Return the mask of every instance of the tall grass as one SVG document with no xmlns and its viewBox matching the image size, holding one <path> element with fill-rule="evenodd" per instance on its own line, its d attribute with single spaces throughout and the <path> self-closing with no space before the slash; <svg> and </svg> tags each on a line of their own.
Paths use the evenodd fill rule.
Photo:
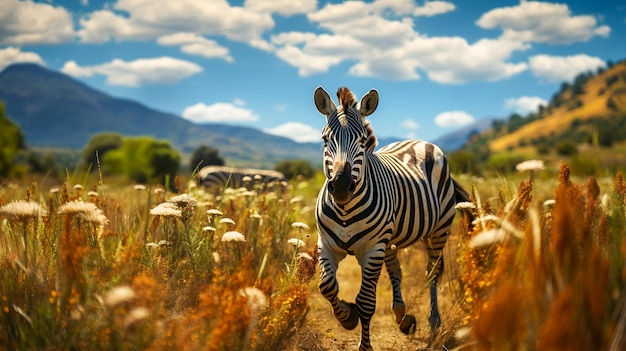
<svg viewBox="0 0 626 351">
<path fill-rule="evenodd" d="M 603 194 L 594 177 L 589 178 L 584 185 L 575 184 L 570 178 L 568 165 L 562 165 L 552 199 L 536 201 L 533 180 L 522 181 L 517 188 L 517 195 L 507 202 L 502 192 L 498 198 L 486 200 L 474 191 L 475 219 L 473 231 L 462 233 L 459 255 L 466 324 L 471 332 L 464 340 L 460 349 L 474 350 L 624 350 L 626 346 L 626 183 L 620 173 L 616 176 L 611 190 Z"/>
<path fill-rule="evenodd" d="M 160 187 L 113 187 L 98 181 L 89 193 L 67 183 L 46 193 L 35 185 L 28 188 L 3 186 L 0 191 L 0 348 L 14 350 L 197 350 L 276 350 L 304 320 L 307 312 L 308 284 L 315 271 L 314 238 L 309 238 L 316 189 L 305 183 L 295 183 L 287 190 L 264 193 L 244 189 L 226 192 L 216 197 L 196 188 L 173 194 Z"/>
</svg>

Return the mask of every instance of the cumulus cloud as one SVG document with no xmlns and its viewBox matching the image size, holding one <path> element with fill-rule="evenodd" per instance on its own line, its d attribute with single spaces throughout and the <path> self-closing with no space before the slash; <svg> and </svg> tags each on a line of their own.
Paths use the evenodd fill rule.
<svg viewBox="0 0 626 351">
<path fill-rule="evenodd" d="M 30 1 L 3 0 L 0 13 L 0 44 L 5 45 L 19 45 L 56 44 L 66 42 L 73 40 L 74 36 L 73 24 L 71 14 L 66 11 L 63 7 L 56 7 L 47 3 L 34 2 Z"/>
<path fill-rule="evenodd" d="M 164 36 L 158 38 L 157 41 L 160 45 L 171 46 L 180 46 L 182 52 L 192 55 L 198 55 L 207 58 L 220 58 L 228 62 L 233 62 L 233 58 L 230 54 L 229 49 L 219 45 L 216 41 L 191 33 L 177 33 Z"/>
<path fill-rule="evenodd" d="M 41 65 L 45 65 L 44 61 L 38 54 L 31 52 L 23 52 L 20 48 L 12 47 L 8 47 L 6 48 L 0 49 L 0 71 L 4 70 L 8 66 L 14 63 L 23 63 L 27 62 L 40 64 Z"/>
<path fill-rule="evenodd" d="M 452 3 L 444 1 L 426 1 L 424 5 L 420 7 L 415 8 L 413 12 L 413 16 L 427 16 L 429 17 L 453 11 L 456 9 L 456 6 Z"/>
<path fill-rule="evenodd" d="M 589 15 L 573 16 L 567 4 L 563 4 L 533 1 L 521 1 L 519 5 L 494 9 L 482 15 L 476 24 L 481 27 L 487 29 L 501 28 L 503 32 L 503 39 L 555 44 L 567 44 L 576 42 L 587 41 L 595 36 L 608 36 L 610 29 L 607 25 L 598 25 L 596 18 Z"/>
<path fill-rule="evenodd" d="M 244 107 L 246 102 L 240 99 L 236 99 L 231 103 L 223 102 L 219 102 L 209 105 L 202 103 L 197 103 L 185 108 L 182 113 L 182 117 L 195 123 L 224 122 L 256 122 L 260 118 L 254 112 Z"/>
<path fill-rule="evenodd" d="M 106 82 L 111 85 L 129 86 L 132 87 L 150 84 L 173 84 L 200 72 L 203 70 L 199 65 L 186 61 L 169 57 L 139 59 L 132 61 L 124 61 L 119 59 L 115 59 L 110 62 L 98 65 L 88 66 L 79 66 L 75 61 L 69 61 L 65 63 L 61 71 L 69 75 L 80 77 L 90 76 L 97 74 L 106 76 Z"/>
<path fill-rule="evenodd" d="M 444 128 L 451 127 L 457 127 L 469 124 L 474 122 L 474 117 L 464 111 L 457 110 L 453 111 L 443 112 L 435 116 L 434 120 L 437 125 Z"/>
<path fill-rule="evenodd" d="M 264 129 L 264 132 L 273 135 L 285 137 L 293 140 L 297 142 L 319 142 L 321 139 L 321 133 L 320 129 L 313 127 L 309 125 L 297 122 L 288 122 L 281 125 L 271 128 Z"/>
<path fill-rule="evenodd" d="M 596 70 L 599 67 L 606 67 L 606 62 L 600 58 L 582 54 L 578 55 L 566 56 L 538 55 L 530 57 L 529 62 L 530 70 L 535 76 L 548 82 L 555 83 L 566 81 L 571 81 L 580 73 Z"/>
<path fill-rule="evenodd" d="M 246 0 L 244 4 L 244 8 L 257 12 L 273 13 L 277 13 L 285 16 L 289 16 L 297 14 L 304 14 L 313 11 L 317 8 L 317 0 L 302 0 L 298 1 L 288 0 Z"/>
<path fill-rule="evenodd" d="M 515 111 L 516 113 L 523 114 L 533 113 L 538 111 L 540 105 L 547 106 L 548 102 L 540 97 L 534 96 L 522 96 L 517 98 L 510 98 L 506 99 L 504 105 L 505 109 Z"/>
<path fill-rule="evenodd" d="M 232 6 L 225 0 L 208 1 L 198 0 L 156 1 L 126 0 L 116 2 L 112 9 L 107 9 L 94 12 L 82 17 L 79 22 L 81 27 L 77 34 L 83 42 L 94 43 L 106 42 L 113 39 L 120 40 L 151 40 L 167 35 L 180 32 L 194 33 L 198 35 L 222 35 L 232 40 L 252 43 L 256 47 L 261 47 L 265 45 L 261 35 L 276 25 L 269 13 L 253 11 L 245 7 Z"/>
<path fill-rule="evenodd" d="M 401 128 L 406 132 L 405 135 L 407 138 L 412 139 L 417 137 L 417 133 L 416 132 L 419 128 L 419 123 L 414 120 L 414 119 L 409 118 L 404 120 L 400 123 Z"/>
<path fill-rule="evenodd" d="M 515 52 L 529 49 L 529 45 L 522 42 L 505 39 L 485 39 L 470 43 L 462 37 L 431 37 L 417 33 L 414 29 L 413 18 L 417 16 L 436 15 L 454 10 L 454 5 L 446 2 L 427 2 L 421 7 L 410 1 L 392 1 L 380 0 L 371 2 L 352 1 L 334 4 L 330 3 L 307 15 L 308 20 L 329 31 L 326 33 L 294 32 L 282 33 L 271 37 L 271 43 L 277 48 L 275 54 L 281 59 L 298 69 L 298 73 L 303 76 L 326 72 L 343 62 L 355 62 L 348 70 L 350 75 L 381 78 L 392 80 L 414 80 L 422 78 L 420 72 L 424 72 L 430 80 L 447 84 L 457 84 L 472 81 L 494 81 L 510 77 L 526 70 L 527 62 L 509 62 Z"/>
</svg>

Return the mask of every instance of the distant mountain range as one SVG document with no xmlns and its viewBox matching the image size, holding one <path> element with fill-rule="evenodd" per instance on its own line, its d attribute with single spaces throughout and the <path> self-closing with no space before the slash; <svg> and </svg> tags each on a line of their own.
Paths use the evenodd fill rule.
<svg viewBox="0 0 626 351">
<path fill-rule="evenodd" d="M 148 135 L 158 139 L 168 139 L 173 146 L 184 153 L 190 153 L 202 144 L 217 148 L 228 164 L 240 166 L 272 168 L 280 161 L 286 159 L 305 159 L 316 165 L 321 163 L 321 147 L 319 143 L 297 143 L 287 138 L 266 134 L 258 129 L 224 124 L 194 124 L 174 114 L 157 111 L 135 101 L 113 97 L 92 88 L 66 75 L 35 64 L 13 64 L 0 73 L 0 100 L 4 103 L 7 116 L 17 123 L 24 132 L 28 146 L 41 147 L 57 147 L 81 150 L 95 133 L 116 132 L 126 136 Z M 450 151 L 462 146 L 475 126 L 463 132 L 458 132 L 442 138 L 440 146 L 445 150 Z M 400 139 L 392 138 L 380 139 L 379 146 Z"/>
</svg>

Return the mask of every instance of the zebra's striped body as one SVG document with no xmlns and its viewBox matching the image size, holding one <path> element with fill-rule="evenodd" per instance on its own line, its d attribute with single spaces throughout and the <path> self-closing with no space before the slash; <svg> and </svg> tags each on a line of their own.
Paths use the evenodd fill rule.
<svg viewBox="0 0 626 351">
<path fill-rule="evenodd" d="M 431 313 L 429 320 L 432 330 L 438 328 L 440 321 L 437 303 L 436 285 L 438 276 L 443 268 L 442 253 L 455 213 L 457 197 L 467 200 L 467 192 L 457 186 L 450 176 L 446 158 L 438 146 L 422 141 L 406 141 L 391 144 L 375 152 L 376 140 L 371 127 L 365 117 L 374 112 L 378 102 L 378 93 L 372 89 L 358 104 L 352 93 L 346 88 L 338 89 L 339 107 L 336 107 L 328 95 L 321 87 L 315 93 L 316 108 L 327 117 L 327 124 L 323 130 L 324 148 L 324 168 L 327 178 L 317 200 L 316 217 L 319 234 L 318 249 L 320 268 L 320 291 L 331 303 L 336 318 L 348 329 L 354 328 L 360 320 L 362 327 L 360 350 L 370 350 L 369 325 L 376 306 L 376 287 L 383 265 L 388 269 L 393 289 L 393 310 L 401 330 L 407 334 L 415 329 L 415 317 L 406 314 L 401 292 L 401 270 L 396 250 L 406 247 L 421 239 L 425 241 L 429 259 L 428 270 L 433 272 L 431 283 Z M 336 278 L 338 263 L 348 254 L 355 255 L 362 268 L 362 284 L 354 305 L 338 299 L 338 285 Z"/>
<path fill-rule="evenodd" d="M 285 177 L 281 172 L 270 170 L 237 168 L 222 166 L 205 166 L 198 171 L 197 175 L 198 183 L 208 189 L 218 192 L 227 188 L 233 188 L 246 187 L 249 189 L 256 189 L 265 190 L 271 187 L 277 186 L 286 181 Z"/>
</svg>

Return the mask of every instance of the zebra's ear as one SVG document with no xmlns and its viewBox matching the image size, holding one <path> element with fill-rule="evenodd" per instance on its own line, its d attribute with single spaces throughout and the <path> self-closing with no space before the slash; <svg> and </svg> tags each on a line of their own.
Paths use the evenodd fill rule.
<svg viewBox="0 0 626 351">
<path fill-rule="evenodd" d="M 333 112 L 337 109 L 336 106 L 327 92 L 320 86 L 315 90 L 314 95 L 314 100 L 316 107 L 320 113 L 326 116 L 330 115 Z"/>
<path fill-rule="evenodd" d="M 378 93 L 375 89 L 371 89 L 366 95 L 364 95 L 360 102 L 359 112 L 363 118 L 368 116 L 372 114 L 376 109 L 378 105 L 379 97 Z"/>
</svg>

